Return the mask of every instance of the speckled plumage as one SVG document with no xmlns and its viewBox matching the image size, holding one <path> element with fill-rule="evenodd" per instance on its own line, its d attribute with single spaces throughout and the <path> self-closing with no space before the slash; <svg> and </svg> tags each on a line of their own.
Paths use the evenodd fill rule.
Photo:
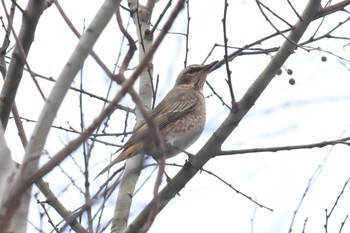
<svg viewBox="0 0 350 233">
<path fill-rule="evenodd" d="M 164 144 L 164 154 L 165 158 L 173 157 L 190 146 L 198 139 L 202 132 L 206 121 L 205 99 L 202 92 L 206 77 L 210 70 L 218 62 L 216 61 L 207 65 L 192 65 L 185 68 L 179 75 L 174 86 L 157 106 L 150 112 L 150 116 L 158 127 Z M 101 175 L 115 164 L 136 155 L 141 152 L 153 156 L 156 160 L 159 156 L 160 150 L 154 146 L 154 140 L 150 135 L 148 126 L 146 122 L 142 121 L 135 129 L 131 137 L 120 150 L 122 151 L 107 167 L 102 170 Z"/>
</svg>

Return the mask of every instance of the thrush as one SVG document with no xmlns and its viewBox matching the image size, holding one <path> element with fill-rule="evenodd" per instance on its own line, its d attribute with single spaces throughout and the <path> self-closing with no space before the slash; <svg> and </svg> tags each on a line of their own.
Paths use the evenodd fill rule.
<svg viewBox="0 0 350 233">
<path fill-rule="evenodd" d="M 206 119 L 205 99 L 202 90 L 208 74 L 217 62 L 216 61 L 206 65 L 191 65 L 187 67 L 179 74 L 173 87 L 159 104 L 150 112 L 150 116 L 159 130 L 162 142 L 165 149 L 161 151 L 155 144 L 155 138 L 151 135 L 149 127 L 147 123 L 143 121 L 135 128 L 131 137 L 118 151 L 123 150 L 111 163 L 102 170 L 100 174 L 104 173 L 115 164 L 141 153 L 150 155 L 157 160 L 162 152 L 166 159 L 174 156 L 185 150 L 197 140 L 203 131 Z"/>
</svg>

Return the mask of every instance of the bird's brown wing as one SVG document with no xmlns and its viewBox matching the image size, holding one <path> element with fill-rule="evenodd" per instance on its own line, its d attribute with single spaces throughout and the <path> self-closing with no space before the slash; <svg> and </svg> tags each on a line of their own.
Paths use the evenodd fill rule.
<svg viewBox="0 0 350 233">
<path fill-rule="evenodd" d="M 186 114 L 194 110 L 198 103 L 198 96 L 193 92 L 189 90 L 177 89 L 176 90 L 172 89 L 160 103 L 150 112 L 150 116 L 158 126 L 160 130 L 168 125 L 173 122 L 179 119 Z M 143 120 L 139 125 L 134 131 L 132 137 L 127 141 L 123 147 L 126 148 L 135 143 L 143 139 L 148 136 L 148 124 Z"/>
</svg>

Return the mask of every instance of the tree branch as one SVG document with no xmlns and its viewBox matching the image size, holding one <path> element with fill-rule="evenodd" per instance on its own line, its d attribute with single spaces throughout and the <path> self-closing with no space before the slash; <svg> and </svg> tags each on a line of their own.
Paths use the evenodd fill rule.
<svg viewBox="0 0 350 233">
<path fill-rule="evenodd" d="M 323 17 L 327 15 L 331 14 L 335 12 L 343 9 L 350 4 L 350 0 L 345 0 L 340 2 L 327 7 L 322 8 L 316 17 L 318 18 Z"/>
<path fill-rule="evenodd" d="M 29 183 L 28 179 L 34 172 L 38 170 L 39 159 L 49 131 L 53 121 L 62 102 L 75 76 L 82 66 L 85 59 L 90 52 L 94 44 L 114 13 L 114 10 L 118 2 L 114 0 L 106 0 L 89 27 L 86 32 L 81 38 L 75 50 L 62 71 L 45 104 L 31 138 L 28 144 L 22 165 L 15 177 L 7 199 L 1 207 L 0 214 L 5 217 L 8 221 L 0 221 L 0 231 L 6 229 L 11 217 L 15 212 L 17 208 L 23 193 L 27 188 L 31 187 L 33 180 Z M 38 7 L 39 1 L 30 1 L 28 7 Z M 14 59 L 12 60 L 16 61 L 19 59 Z"/>
<path fill-rule="evenodd" d="M 204 165 L 208 161 L 218 153 L 222 144 L 237 126 L 238 124 L 251 108 L 262 93 L 271 81 L 277 72 L 287 59 L 293 52 L 295 48 L 295 44 L 298 42 L 310 23 L 314 20 L 320 8 L 320 0 L 310 0 L 305 8 L 303 13 L 301 16 L 303 20 L 299 20 L 294 26 L 294 30 L 291 31 L 288 37 L 279 50 L 264 70 L 248 90 L 238 105 L 237 111 L 235 112 L 231 111 L 224 121 L 208 141 L 192 160 L 180 170 L 170 182 L 163 189 L 159 194 L 157 199 L 159 208 L 158 211 L 159 213 L 170 201 Z M 129 226 L 124 233 L 135 233 L 144 224 L 153 206 L 156 199 L 153 199 L 143 210 Z"/>
<path fill-rule="evenodd" d="M 46 5 L 46 1 L 44 0 L 36 1 L 33 0 L 29 1 L 25 11 L 23 11 L 23 15 L 22 24 L 16 43 L 8 69 L 3 86 L 2 87 L 0 95 L 0 120 L 5 130 L 7 125 L 9 117 L 22 76 L 24 67 L 29 50 L 34 39 L 35 30 L 39 20 L 42 13 L 45 9 Z"/>
</svg>

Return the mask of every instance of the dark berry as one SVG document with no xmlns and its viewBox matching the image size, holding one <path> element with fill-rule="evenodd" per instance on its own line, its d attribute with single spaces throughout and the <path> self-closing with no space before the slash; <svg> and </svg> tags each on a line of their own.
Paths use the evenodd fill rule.
<svg viewBox="0 0 350 233">
<path fill-rule="evenodd" d="M 295 83 L 295 79 L 294 78 L 290 78 L 289 80 L 289 84 L 292 85 L 296 84 Z"/>
</svg>

